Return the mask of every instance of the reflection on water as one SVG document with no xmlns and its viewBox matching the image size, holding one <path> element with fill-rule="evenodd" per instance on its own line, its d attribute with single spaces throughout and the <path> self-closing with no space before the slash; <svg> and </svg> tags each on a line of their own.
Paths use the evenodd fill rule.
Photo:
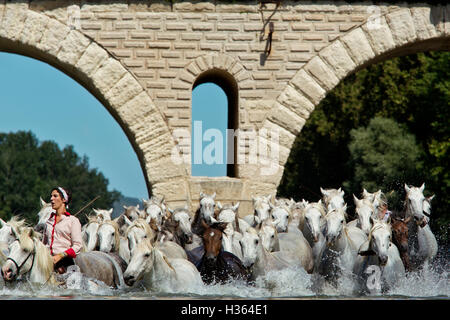
<svg viewBox="0 0 450 320">
<path fill-rule="evenodd" d="M 251 299 L 287 298 L 308 299 L 351 298 L 415 299 L 419 298 L 434 299 L 448 299 L 450 292 L 448 268 L 448 260 L 432 266 L 426 267 L 422 270 L 409 273 L 406 278 L 402 279 L 396 286 L 384 294 L 364 295 L 355 294 L 352 281 L 342 280 L 338 282 L 337 287 L 327 287 L 318 295 L 314 289 L 314 277 L 308 274 L 302 269 L 287 269 L 282 271 L 270 272 L 263 277 L 258 278 L 252 286 L 236 280 L 226 284 L 203 285 L 192 292 L 175 293 L 161 292 L 150 292 L 138 286 L 116 290 L 100 286 L 82 287 L 69 289 L 65 288 L 54 288 L 47 286 L 32 285 L 26 282 L 20 282 L 13 285 L 2 283 L 0 291 L 0 299 L 46 299 L 50 298 L 67 299 L 150 299 L 205 299 L 214 298 Z"/>
</svg>

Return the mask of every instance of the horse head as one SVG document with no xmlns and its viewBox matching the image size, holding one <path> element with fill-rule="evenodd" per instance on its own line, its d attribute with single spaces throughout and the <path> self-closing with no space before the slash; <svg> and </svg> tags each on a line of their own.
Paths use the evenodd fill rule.
<svg viewBox="0 0 450 320">
<path fill-rule="evenodd" d="M 307 226 L 311 232 L 313 237 L 313 241 L 316 242 L 319 240 L 320 233 L 322 232 L 322 227 L 325 222 L 325 209 L 320 199 L 319 202 L 311 203 L 307 203 L 304 212 L 304 216 Z"/>
<path fill-rule="evenodd" d="M 327 213 L 325 217 L 326 223 L 326 237 L 327 245 L 329 246 L 333 245 L 336 241 L 341 235 L 343 231 L 344 227 L 346 223 L 346 204 L 343 208 L 333 209 Z"/>
<path fill-rule="evenodd" d="M 267 219 L 258 226 L 257 231 L 258 229 L 258 234 L 261 241 L 262 246 L 269 252 L 280 251 L 280 247 L 278 235 L 276 228 L 273 223 L 272 219 Z"/>
<path fill-rule="evenodd" d="M 36 231 L 41 232 L 44 230 L 46 222 L 50 217 L 51 213 L 54 211 L 51 205 L 51 203 L 46 203 L 41 197 L 40 200 L 40 204 L 41 208 L 38 214 L 39 219 L 37 225 L 36 223 L 35 229 Z"/>
<path fill-rule="evenodd" d="M 43 283 L 50 279 L 53 268 L 53 262 L 49 250 L 40 240 L 40 234 L 35 231 L 30 227 L 25 227 L 21 232 L 18 239 L 16 241 L 12 242 L 9 248 L 10 250 L 7 260 L 3 265 L 1 271 L 3 279 L 9 282 L 14 281 L 19 276 L 28 273 L 34 269 L 34 268 L 39 269 L 37 273 L 41 275 L 40 277 L 35 277 L 30 281 Z"/>
<path fill-rule="evenodd" d="M 327 211 L 330 211 L 334 209 L 343 208 L 345 204 L 344 197 L 345 192 L 340 188 L 338 189 L 326 189 L 320 188 Z"/>
<path fill-rule="evenodd" d="M 363 199 L 359 199 L 354 195 L 353 195 L 356 208 L 355 209 L 359 222 L 360 228 L 367 234 L 369 234 L 370 230 L 371 230 L 372 226 L 370 219 L 375 213 L 373 202 L 368 199 L 364 198 Z"/>
<path fill-rule="evenodd" d="M 426 185 L 423 183 L 421 187 L 415 187 L 413 186 L 409 187 L 406 183 L 404 186 L 406 193 L 406 210 L 407 214 L 413 217 L 416 222 L 420 227 L 424 227 L 427 223 L 426 215 L 430 215 L 424 210 L 429 210 L 429 206 L 425 205 L 424 209 L 424 203 L 428 201 L 423 194 L 424 189 Z"/>
<path fill-rule="evenodd" d="M 270 207 L 269 202 L 270 204 L 271 195 L 270 195 L 266 197 L 252 197 L 254 210 L 254 218 L 256 223 L 260 223 L 269 218 L 270 214 Z"/>
<path fill-rule="evenodd" d="M 365 256 L 368 255 L 377 255 L 379 262 L 380 266 L 385 266 L 387 263 L 389 254 L 388 253 L 389 248 L 391 245 L 392 232 L 390 222 L 386 222 L 376 219 L 372 219 L 373 226 L 369 234 L 368 238 L 361 246 L 359 250 L 359 255 Z"/>
<path fill-rule="evenodd" d="M 166 206 L 164 202 L 164 196 L 160 199 L 153 197 L 149 200 L 144 201 L 144 209 L 147 216 L 148 217 L 155 219 L 158 226 L 161 226 L 163 222 L 164 218 L 166 218 Z"/>
<path fill-rule="evenodd" d="M 171 218 L 176 224 L 176 228 L 178 235 L 180 239 L 183 244 L 191 244 L 193 241 L 193 234 L 191 226 L 192 222 L 192 219 L 187 206 L 175 209 L 171 214 Z"/>
<path fill-rule="evenodd" d="M 401 256 L 404 265 L 407 270 L 410 270 L 409 258 L 409 254 L 408 235 L 409 231 L 408 224 L 411 219 L 410 216 L 405 219 L 392 216 L 392 222 L 391 226 L 392 230 L 392 238 L 393 242 L 397 247 Z"/>
<path fill-rule="evenodd" d="M 119 250 L 120 244 L 119 232 L 119 228 L 117 223 L 113 221 L 105 221 L 100 224 L 97 231 L 98 237 L 99 247 L 99 251 L 106 252 L 114 252 Z"/>
<path fill-rule="evenodd" d="M 98 245 L 98 236 L 97 232 L 101 222 L 99 221 L 99 217 L 97 216 L 93 216 L 95 217 L 88 217 L 88 222 L 84 227 L 83 234 L 84 248 L 87 252 L 96 250 Z"/>
<path fill-rule="evenodd" d="M 154 259 L 153 250 L 153 246 L 150 239 L 145 239 L 138 243 L 134 250 L 127 267 L 123 275 L 125 283 L 129 286 L 133 286 L 136 282 L 143 278 L 143 276 L 147 270 L 151 270 L 153 266 Z"/>
<path fill-rule="evenodd" d="M 127 220 L 128 229 L 127 227 L 125 234 L 126 239 L 127 237 L 129 250 L 131 255 L 133 255 L 134 250 L 140 242 L 146 239 L 153 243 L 155 237 L 155 233 L 148 223 L 145 219 L 140 218 L 132 222 Z"/>
<path fill-rule="evenodd" d="M 200 214 L 202 219 L 206 220 L 207 225 L 212 223 L 211 218 L 214 217 L 215 213 L 215 199 L 216 195 L 215 191 L 212 195 L 208 195 L 202 192 L 200 194 Z"/>
<path fill-rule="evenodd" d="M 203 235 L 202 235 L 205 253 L 203 254 L 207 262 L 215 263 L 220 252 L 222 248 L 222 236 L 227 224 L 218 222 L 211 224 L 213 225 L 208 225 L 203 219 L 202 222 L 204 229 Z"/>
<path fill-rule="evenodd" d="M 290 219 L 290 208 L 282 204 L 274 205 L 272 203 L 268 203 L 271 208 L 271 217 L 273 220 L 274 225 L 275 225 L 278 232 L 288 232 L 288 227 Z"/>
<path fill-rule="evenodd" d="M 260 238 L 257 232 L 254 228 L 249 228 L 244 232 L 240 242 L 242 250 L 242 262 L 245 268 L 251 268 L 255 263 L 258 256 L 258 248 L 261 244 Z"/>
</svg>

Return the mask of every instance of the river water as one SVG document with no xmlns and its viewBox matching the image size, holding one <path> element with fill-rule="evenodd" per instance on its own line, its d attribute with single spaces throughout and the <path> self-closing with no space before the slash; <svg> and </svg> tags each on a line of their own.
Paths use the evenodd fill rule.
<svg viewBox="0 0 450 320">
<path fill-rule="evenodd" d="M 0 291 L 0 300 L 61 299 L 102 299 L 117 300 L 126 299 L 130 300 L 175 299 L 290 299 L 379 299 L 448 299 L 450 295 L 449 261 L 448 252 L 431 266 L 425 267 L 419 271 L 411 272 L 394 287 L 383 293 L 375 292 L 362 294 L 354 291 L 352 280 L 339 279 L 337 285 L 324 288 L 319 292 L 314 289 L 314 276 L 308 274 L 302 269 L 287 269 L 282 271 L 270 272 L 263 277 L 259 277 L 252 286 L 240 281 L 234 281 L 224 284 L 203 285 L 190 292 L 149 292 L 138 285 L 132 288 L 114 289 L 101 286 L 86 285 L 80 281 L 72 284 L 70 288 L 63 288 L 33 285 L 25 281 L 12 284 L 1 284 Z"/>
</svg>

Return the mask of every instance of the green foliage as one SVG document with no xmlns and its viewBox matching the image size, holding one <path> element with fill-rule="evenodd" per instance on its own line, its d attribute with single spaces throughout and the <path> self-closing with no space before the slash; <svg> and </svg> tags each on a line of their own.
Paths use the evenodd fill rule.
<svg viewBox="0 0 450 320">
<path fill-rule="evenodd" d="M 0 133 L 0 217 L 6 221 L 14 215 L 21 215 L 31 224 L 37 223 L 37 214 L 40 209 L 40 196 L 49 203 L 50 192 L 53 187 L 62 186 L 72 191 L 72 201 L 68 211 L 74 214 L 96 196 L 101 196 L 95 203 L 95 207 L 104 208 L 110 208 L 115 200 L 119 198 L 120 193 L 116 191 L 111 192 L 107 190 L 108 181 L 103 175 L 95 169 L 89 169 L 87 157 L 80 158 L 74 151 L 72 146 L 67 146 L 61 151 L 55 142 L 49 141 L 39 142 L 31 132 L 20 131 L 16 133 Z M 85 214 L 81 212 L 78 217 L 83 224 L 85 221 Z"/>
<path fill-rule="evenodd" d="M 394 190 L 399 183 L 413 180 L 416 172 L 420 171 L 423 165 L 421 159 L 421 150 L 416 143 L 414 135 L 410 134 L 406 128 L 399 125 L 396 121 L 387 118 L 375 117 L 370 122 L 368 126 L 355 129 L 350 131 L 351 140 L 349 144 L 350 158 L 350 166 L 354 171 L 353 179 L 343 183 L 346 190 L 376 190 L 380 189 L 385 191 Z M 397 195 L 395 204 L 390 201 L 390 208 L 396 207 L 400 211 L 403 205 Z"/>
<path fill-rule="evenodd" d="M 404 183 L 418 186 L 426 182 L 425 195 L 435 194 L 432 213 L 433 217 L 431 226 L 434 231 L 440 231 L 444 237 L 448 228 L 450 203 L 449 195 L 450 179 L 448 171 L 450 136 L 450 52 L 429 52 L 396 58 L 372 65 L 349 76 L 330 92 L 312 113 L 302 131 L 296 139 L 285 167 L 285 172 L 278 190 L 279 196 L 292 197 L 297 200 L 304 199 L 316 202 L 320 197 L 320 187 L 337 188 L 345 183 L 346 200 L 349 205 L 353 205 L 352 194 L 361 195 L 361 181 L 372 181 L 368 191 L 372 192 L 384 187 L 383 191 L 389 193 L 393 190 L 397 198 L 404 199 Z M 406 130 L 414 136 L 420 155 L 411 166 L 415 168 L 415 174 L 411 175 L 410 171 L 399 171 L 395 178 L 389 167 L 383 167 L 377 163 L 374 154 L 366 164 L 375 167 L 361 172 L 356 170 L 354 161 L 350 161 L 351 157 L 350 151 L 351 131 L 361 127 L 367 127 L 373 117 L 391 118 L 401 125 L 402 130 Z M 376 173 L 385 179 L 380 181 L 372 177 L 361 178 L 363 174 Z M 398 161 L 398 158 L 390 158 L 386 161 Z M 390 164 L 391 169 L 396 166 Z M 386 170 L 385 174 L 379 171 Z"/>
</svg>

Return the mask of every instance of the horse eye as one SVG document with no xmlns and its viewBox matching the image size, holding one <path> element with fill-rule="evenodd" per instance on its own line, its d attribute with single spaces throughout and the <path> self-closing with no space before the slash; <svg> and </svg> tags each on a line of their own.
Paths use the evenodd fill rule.
<svg viewBox="0 0 450 320">
<path fill-rule="evenodd" d="M 272 233 L 271 238 L 274 238 L 274 235 Z"/>
<path fill-rule="evenodd" d="M 259 241 L 257 240 L 255 240 L 255 244 L 258 245 Z"/>
<path fill-rule="evenodd" d="M 144 256 L 147 258 L 150 257 L 150 253 L 146 253 Z"/>
</svg>

